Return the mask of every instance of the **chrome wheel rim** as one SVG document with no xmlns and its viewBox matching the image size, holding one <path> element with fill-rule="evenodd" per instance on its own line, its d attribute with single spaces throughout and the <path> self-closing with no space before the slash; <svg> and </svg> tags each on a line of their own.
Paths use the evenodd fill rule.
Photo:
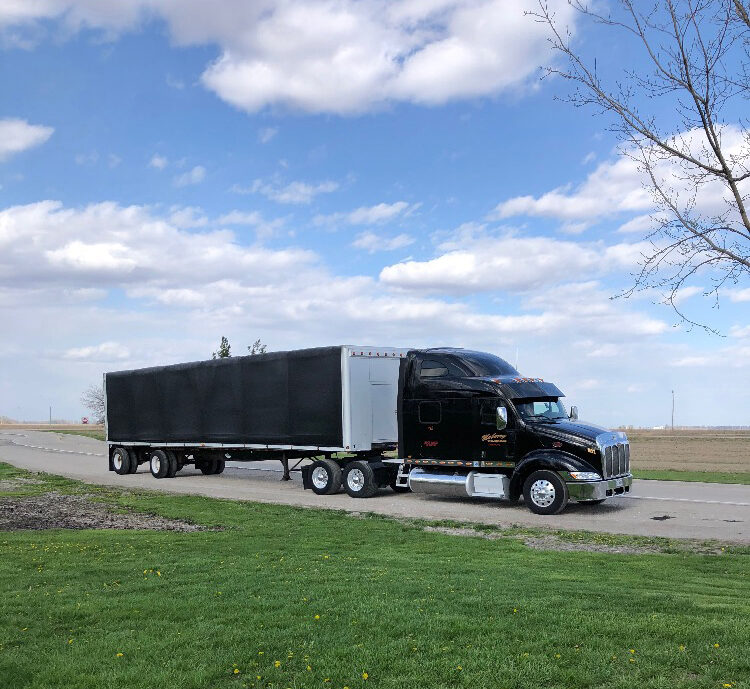
<svg viewBox="0 0 750 689">
<path fill-rule="evenodd" d="M 114 454 L 113 461 L 114 468 L 119 471 L 122 467 L 123 461 L 122 463 L 122 458 L 121 454 L 118 452 Z"/>
<path fill-rule="evenodd" d="M 363 488 L 365 483 L 365 479 L 364 474 L 361 469 L 355 468 L 350 471 L 347 476 L 347 482 L 350 489 L 355 492 L 359 492 Z"/>
<path fill-rule="evenodd" d="M 314 486 L 319 489 L 322 489 L 326 488 L 329 479 L 327 470 L 324 467 L 320 466 L 314 469 L 312 473 L 312 481 Z"/>
<path fill-rule="evenodd" d="M 555 501 L 556 491 L 554 486 L 551 482 L 541 479 L 534 482 L 530 489 L 530 496 L 533 503 L 540 507 L 548 507 Z"/>
<path fill-rule="evenodd" d="M 152 473 L 157 474 L 160 470 L 161 461 L 158 456 L 152 456 L 150 461 Z"/>
</svg>

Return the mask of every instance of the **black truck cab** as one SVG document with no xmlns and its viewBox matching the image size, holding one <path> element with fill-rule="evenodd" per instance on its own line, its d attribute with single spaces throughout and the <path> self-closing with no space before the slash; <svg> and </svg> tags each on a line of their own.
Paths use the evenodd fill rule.
<svg viewBox="0 0 750 689">
<path fill-rule="evenodd" d="M 575 407 L 569 415 L 562 402 L 564 395 L 555 385 L 538 378 L 523 377 L 507 362 L 493 354 L 453 348 L 411 350 L 401 363 L 398 402 L 400 468 L 397 485 L 419 492 L 503 498 L 516 502 L 522 494 L 531 511 L 548 515 L 561 511 L 570 499 L 597 504 L 608 497 L 629 492 L 632 480 L 629 468 L 629 446 L 625 434 L 578 421 Z"/>
</svg>

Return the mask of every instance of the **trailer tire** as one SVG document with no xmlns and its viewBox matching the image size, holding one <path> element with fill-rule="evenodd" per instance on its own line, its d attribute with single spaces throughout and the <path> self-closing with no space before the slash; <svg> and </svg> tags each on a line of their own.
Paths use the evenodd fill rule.
<svg viewBox="0 0 750 689">
<path fill-rule="evenodd" d="M 112 465 L 115 472 L 119 475 L 129 474 L 132 461 L 129 451 L 126 448 L 118 447 L 114 449 L 112 456 Z"/>
<path fill-rule="evenodd" d="M 130 474 L 134 474 L 137 472 L 139 464 L 138 457 L 137 453 L 136 453 L 135 449 L 131 449 L 128 451 L 130 459 L 130 464 L 128 472 Z"/>
<path fill-rule="evenodd" d="M 568 501 L 568 494 L 567 485 L 556 472 L 548 470 L 537 470 L 530 474 L 525 481 L 523 490 L 524 500 L 529 509 L 536 514 L 547 515 L 557 514 L 564 509 Z"/>
<path fill-rule="evenodd" d="M 344 470 L 343 479 L 344 488 L 348 495 L 355 498 L 367 498 L 373 496 L 377 491 L 374 470 L 368 462 L 360 460 L 356 460 L 347 465 Z"/>
<path fill-rule="evenodd" d="M 155 478 L 160 479 L 166 477 L 169 470 L 170 463 L 166 454 L 163 450 L 154 450 L 151 455 L 149 463 L 151 473 Z"/>
<path fill-rule="evenodd" d="M 178 470 L 178 461 L 175 453 L 168 449 L 165 453 L 168 461 L 168 468 L 166 476 L 168 478 L 174 478 Z"/>
<path fill-rule="evenodd" d="M 210 475 L 214 473 L 214 468 L 215 460 L 209 459 L 197 459 L 196 462 L 196 467 L 205 475 Z"/>
<path fill-rule="evenodd" d="M 212 473 L 215 475 L 222 474 L 225 468 L 225 460 L 223 459 L 221 460 L 214 460 L 213 465 L 213 469 Z"/>
<path fill-rule="evenodd" d="M 332 459 L 326 458 L 327 459 L 317 460 L 310 466 L 310 482 L 313 492 L 320 495 L 334 494 L 340 490 L 342 483 L 342 470 L 339 464 Z"/>
</svg>

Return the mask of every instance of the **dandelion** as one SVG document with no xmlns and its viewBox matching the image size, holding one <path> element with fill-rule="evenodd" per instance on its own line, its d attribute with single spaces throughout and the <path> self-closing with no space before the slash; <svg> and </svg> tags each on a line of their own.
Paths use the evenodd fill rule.
<svg viewBox="0 0 750 689">
<path fill-rule="evenodd" d="M 681 644 L 679 646 L 679 650 L 682 652 L 686 651 L 685 650 L 685 646 Z"/>
<path fill-rule="evenodd" d="M 635 659 L 634 658 L 630 658 L 629 661 L 629 662 L 634 663 L 635 663 Z"/>
<path fill-rule="evenodd" d="M 71 643 L 72 645 L 74 640 L 72 638 L 68 640 L 68 644 L 70 645 Z"/>
<path fill-rule="evenodd" d="M 315 620 L 320 620 L 320 615 L 318 614 L 317 613 L 314 617 Z"/>
<path fill-rule="evenodd" d="M 725 689 L 729 689 L 734 686 L 732 683 L 724 683 L 723 686 Z"/>
<path fill-rule="evenodd" d="M 561 654 L 557 653 L 556 655 L 555 653 L 555 658 L 557 659 L 561 658 Z"/>
<path fill-rule="evenodd" d="M 514 607 L 513 612 L 515 615 L 518 611 L 518 609 L 516 608 L 515 609 Z"/>
<path fill-rule="evenodd" d="M 264 655 L 264 651 L 260 651 L 259 650 L 258 655 Z"/>
<path fill-rule="evenodd" d="M 629 649 L 629 653 L 632 655 L 636 654 L 635 653 L 635 650 L 633 649 Z"/>
<path fill-rule="evenodd" d="M 459 666 L 456 666 L 456 670 L 461 671 L 463 670 L 461 669 L 463 669 L 461 665 L 457 665 Z"/>
<path fill-rule="evenodd" d="M 156 572 L 157 576 L 159 576 L 160 578 L 161 574 L 161 573 L 158 569 Z"/>
<path fill-rule="evenodd" d="M 277 660 L 274 662 L 274 666 L 277 668 L 279 668 L 281 665 L 281 661 Z"/>
<path fill-rule="evenodd" d="M 362 673 L 362 676 L 363 680 L 367 680 L 369 677 L 369 675 L 366 671 Z"/>
<path fill-rule="evenodd" d="M 715 648 L 719 648 L 720 646 L 720 644 L 718 643 L 714 643 L 713 646 Z"/>
<path fill-rule="evenodd" d="M 234 668 L 233 673 L 236 675 L 240 673 L 240 670 L 238 668 Z"/>
<path fill-rule="evenodd" d="M 123 657 L 124 654 L 122 652 L 118 652 L 117 654 L 116 652 L 116 657 L 121 658 L 119 657 Z"/>
</svg>

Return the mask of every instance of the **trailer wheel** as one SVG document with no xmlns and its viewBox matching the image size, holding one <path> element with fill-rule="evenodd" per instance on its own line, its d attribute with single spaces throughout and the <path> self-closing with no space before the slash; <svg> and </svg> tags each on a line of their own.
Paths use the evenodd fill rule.
<svg viewBox="0 0 750 689">
<path fill-rule="evenodd" d="M 310 472 L 310 477 L 311 487 L 314 493 L 321 495 L 334 494 L 340 490 L 342 482 L 342 470 L 339 464 L 332 459 L 326 458 L 327 459 L 317 460 L 311 465 Z"/>
<path fill-rule="evenodd" d="M 215 460 L 209 459 L 196 459 L 196 467 L 205 475 L 210 475 L 214 473 L 214 468 Z"/>
<path fill-rule="evenodd" d="M 370 497 L 376 493 L 377 489 L 374 472 L 370 464 L 366 461 L 356 460 L 347 465 L 344 471 L 343 480 L 345 490 L 350 497 L 361 498 L 365 498 Z"/>
<path fill-rule="evenodd" d="M 168 464 L 168 469 L 166 475 L 167 478 L 173 478 L 176 474 L 178 470 L 178 461 L 176 456 L 173 451 L 167 450 L 165 453 L 167 458 Z"/>
<path fill-rule="evenodd" d="M 112 464 L 115 472 L 119 475 L 130 473 L 131 459 L 129 451 L 126 448 L 118 447 L 114 449 L 112 456 Z"/>
<path fill-rule="evenodd" d="M 563 510 L 568 501 L 568 494 L 567 485 L 556 472 L 547 470 L 539 470 L 532 473 L 525 481 L 523 490 L 524 500 L 529 509 L 536 514 L 549 515 L 557 514 Z"/>
<path fill-rule="evenodd" d="M 135 449 L 130 449 L 128 452 L 130 460 L 130 464 L 128 473 L 133 474 L 137 472 L 139 464 L 138 457 Z"/>
<path fill-rule="evenodd" d="M 213 469 L 212 473 L 216 475 L 223 473 L 225 468 L 225 460 L 223 459 L 221 460 L 214 460 L 213 465 Z"/>
<path fill-rule="evenodd" d="M 169 460 L 166 454 L 163 450 L 156 450 L 151 453 L 150 464 L 150 469 L 151 473 L 155 478 L 160 479 L 166 477 L 169 470 Z"/>
</svg>

